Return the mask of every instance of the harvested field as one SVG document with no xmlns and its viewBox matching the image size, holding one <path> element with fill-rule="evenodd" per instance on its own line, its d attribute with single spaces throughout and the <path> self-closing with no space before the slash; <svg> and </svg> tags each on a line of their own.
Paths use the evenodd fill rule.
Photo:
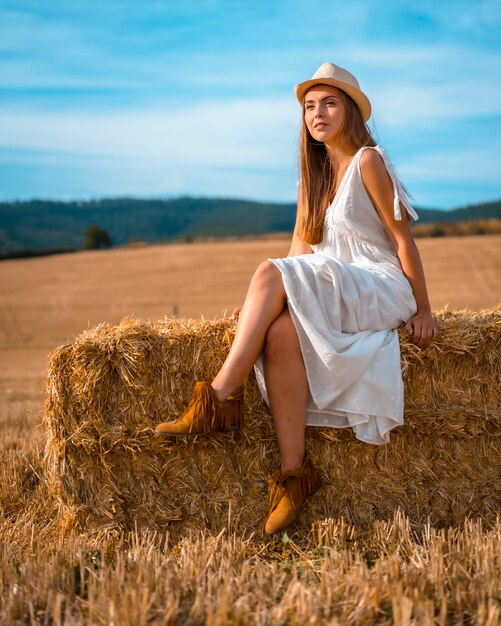
<svg viewBox="0 0 501 626">
<path fill-rule="evenodd" d="M 77 335 L 85 329 L 103 322 L 117 323 L 126 316 L 155 320 L 177 313 L 179 317 L 206 318 L 221 317 L 243 301 L 249 280 L 257 264 L 265 258 L 286 255 L 289 244 L 287 239 L 183 244 L 84 253 L 0 262 L 0 359 L 10 365 L 9 370 L 0 375 L 0 389 L 25 384 L 27 375 L 41 381 L 48 352 Z M 501 304 L 501 235 L 418 240 L 427 276 L 432 306 L 435 310 L 447 307 L 452 310 L 494 308 Z"/>
<path fill-rule="evenodd" d="M 398 511 L 390 522 L 380 522 L 363 532 L 339 519 L 315 523 L 305 542 L 285 535 L 282 541 L 258 541 L 253 537 L 242 537 L 227 529 L 216 535 L 206 531 L 192 533 L 176 543 L 167 533 L 142 532 L 83 534 L 53 539 L 48 547 L 46 534 L 40 538 L 37 527 L 27 526 L 22 534 L 2 529 L 0 551 L 2 562 L 2 599 L 0 621 L 4 624 L 48 624 L 144 626 L 148 625 L 219 626 L 281 626 L 314 624 L 335 626 L 416 625 L 423 626 L 469 624 L 496 626 L 500 623 L 499 612 L 501 524 L 486 528 L 481 521 L 469 522 L 454 530 L 439 530 L 427 525 L 418 533 Z"/>
<path fill-rule="evenodd" d="M 159 349 L 151 377 L 160 370 L 176 371 L 174 384 L 164 378 L 162 390 L 180 384 L 183 398 L 170 394 L 154 399 L 143 372 L 140 377 L 145 433 L 138 433 L 127 383 L 139 360 L 121 358 L 147 326 L 149 334 L 141 349 L 148 351 L 169 328 L 188 333 L 201 322 L 175 320 L 146 323 L 131 319 L 117 328 L 100 327 L 74 339 L 84 329 L 104 321 L 116 325 L 126 314 L 159 321 L 177 304 L 180 315 L 213 317 L 241 302 L 247 280 L 259 259 L 286 253 L 286 241 L 162 246 L 0 263 L 0 512 L 0 624 L 184 624 L 188 625 L 397 624 L 475 624 L 494 626 L 501 623 L 501 519 L 499 515 L 499 473 L 495 464 L 499 457 L 499 311 L 488 315 L 443 314 L 442 344 L 424 352 L 404 344 L 406 387 L 413 386 L 407 407 L 406 434 L 393 431 L 391 444 L 365 455 L 347 431 L 333 431 L 317 438 L 308 435 L 313 454 L 338 449 L 353 454 L 359 465 L 329 463 L 322 471 L 338 488 L 342 503 L 325 487 L 307 503 L 303 523 L 276 541 L 261 534 L 265 472 L 276 467 L 277 457 L 268 421 L 251 383 L 247 390 L 250 412 L 246 429 L 237 435 L 215 435 L 208 441 L 181 442 L 177 451 L 165 443 L 151 444 L 150 424 L 181 405 L 194 376 L 203 370 L 205 353 L 197 347 L 197 331 L 188 343 L 195 366 L 172 361 Z M 420 240 L 434 308 L 494 308 L 501 302 L 498 277 L 501 263 L 500 237 Z M 56 420 L 51 455 L 45 457 L 41 384 L 47 353 L 64 343 L 51 362 L 67 369 L 69 385 L 94 412 L 67 443 L 68 458 L 86 463 L 85 447 L 99 470 L 82 481 L 75 464 L 68 466 L 67 482 L 61 481 L 61 440 L 86 412 L 63 391 L 60 400 L 50 391 L 48 419 L 66 402 L 71 422 Z M 93 348 L 97 357 L 106 343 L 113 368 L 118 368 L 116 396 L 126 418 L 121 432 L 115 406 L 99 428 L 110 432 L 99 442 L 89 424 L 112 399 L 99 396 L 99 377 L 90 377 L 87 391 L 75 384 L 75 363 L 85 375 Z M 244 457 L 257 445 L 260 452 L 248 475 L 238 458 L 214 465 L 209 477 L 201 471 L 207 452 L 221 460 L 223 450 L 240 446 Z M 166 501 L 166 487 L 175 454 L 184 455 L 185 469 L 175 502 Z M 150 480 L 158 468 L 157 503 L 152 489 L 124 507 L 137 479 Z M 233 326 L 225 320 L 205 322 L 210 341 L 219 333 L 229 342 Z M 119 494 L 112 517 L 103 513 L 113 496 L 113 473 L 119 468 Z M 198 506 L 190 506 L 183 489 L 195 483 Z M 141 452 L 158 457 L 145 478 Z M 389 471 L 400 460 L 393 491 Z M 412 459 L 407 456 L 411 436 L 418 450 Z M 248 507 L 254 495 L 259 498 L 256 511 Z M 383 491 L 374 491 L 374 480 L 381 481 Z M 95 509 L 90 504 L 103 484 Z M 203 490 L 210 480 L 212 500 Z M 360 464 L 370 467 L 366 481 Z M 167 507 L 177 516 L 165 519 Z M 355 485 L 345 478 L 354 473 Z"/>
</svg>

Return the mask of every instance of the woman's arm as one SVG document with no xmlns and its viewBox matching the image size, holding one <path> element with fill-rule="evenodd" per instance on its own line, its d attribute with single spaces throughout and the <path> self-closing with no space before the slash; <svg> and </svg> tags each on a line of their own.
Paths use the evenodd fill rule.
<svg viewBox="0 0 501 626">
<path fill-rule="evenodd" d="M 295 228 L 292 240 L 290 249 L 287 256 L 298 256 L 303 254 L 312 253 L 312 248 L 300 238 L 297 234 Z"/>
<path fill-rule="evenodd" d="M 419 347 L 426 347 L 434 338 L 438 331 L 436 323 L 432 315 L 421 258 L 411 233 L 406 210 L 401 206 L 402 220 L 395 220 L 393 210 L 393 185 L 381 156 L 372 150 L 365 150 L 360 159 L 360 163 L 362 178 L 367 191 L 373 202 L 387 232 L 394 245 L 404 273 L 412 288 L 417 307 L 417 313 L 406 323 L 406 329 L 413 334 L 413 340 Z"/>
<path fill-rule="evenodd" d="M 296 216 L 296 221 L 292 240 L 290 249 L 287 256 L 298 256 L 304 254 L 313 253 L 312 247 L 306 243 L 302 240 L 298 234 L 298 222 Z M 299 206 L 299 187 L 298 190 L 298 202 L 297 206 Z"/>
</svg>

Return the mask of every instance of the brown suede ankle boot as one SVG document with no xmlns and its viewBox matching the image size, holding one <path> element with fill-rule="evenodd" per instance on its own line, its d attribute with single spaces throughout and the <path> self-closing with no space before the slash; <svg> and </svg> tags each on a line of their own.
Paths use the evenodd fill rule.
<svg viewBox="0 0 501 626">
<path fill-rule="evenodd" d="M 222 401 L 218 400 L 209 382 L 197 382 L 194 387 L 190 401 L 186 409 L 178 419 L 159 424 L 156 428 L 156 432 L 163 435 L 178 436 L 192 436 L 217 431 L 237 431 L 243 424 L 244 407 L 243 398 L 243 386 L 238 389 L 226 399 Z"/>
<path fill-rule="evenodd" d="M 305 500 L 317 490 L 321 483 L 320 476 L 306 453 L 301 468 L 284 472 L 278 471 L 269 476 L 269 507 L 264 531 L 270 534 L 280 532 L 286 529 L 298 518 L 299 512 Z"/>
</svg>

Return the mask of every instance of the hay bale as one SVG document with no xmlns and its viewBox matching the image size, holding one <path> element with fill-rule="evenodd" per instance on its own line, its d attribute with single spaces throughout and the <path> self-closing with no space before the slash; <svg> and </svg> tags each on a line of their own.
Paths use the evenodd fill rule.
<svg viewBox="0 0 501 626">
<path fill-rule="evenodd" d="M 271 418 L 252 375 L 246 385 L 246 425 L 241 432 L 175 440 L 154 436 L 151 427 L 183 410 L 195 380 L 213 377 L 226 357 L 236 327 L 230 320 L 172 320 L 146 322 L 128 318 L 117 326 L 103 324 L 82 334 L 71 344 L 59 347 L 49 361 L 45 423 L 49 435 L 45 466 L 53 491 L 81 527 L 147 527 L 183 533 L 190 529 L 208 528 L 217 532 L 226 525 L 237 530 L 261 529 L 266 509 L 267 475 L 278 467 L 278 454 Z M 436 525 L 455 525 L 471 514 L 493 521 L 499 509 L 499 474 L 501 407 L 499 354 L 501 346 L 501 310 L 480 313 L 439 313 L 441 332 L 438 341 L 425 351 L 415 348 L 401 330 L 402 356 L 406 398 L 405 425 L 392 432 L 390 445 L 379 447 L 356 441 L 351 431 L 308 427 L 307 445 L 324 478 L 324 486 L 311 500 L 298 530 L 307 530 L 313 519 L 343 516 L 352 524 L 366 525 L 383 518 L 391 519 L 396 508 L 400 507 L 415 525 L 424 523 L 428 516 Z"/>
</svg>

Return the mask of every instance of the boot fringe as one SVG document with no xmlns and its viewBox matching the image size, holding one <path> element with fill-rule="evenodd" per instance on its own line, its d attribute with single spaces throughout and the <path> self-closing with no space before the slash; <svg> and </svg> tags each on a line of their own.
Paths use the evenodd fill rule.
<svg viewBox="0 0 501 626">
<path fill-rule="evenodd" d="M 196 385 L 196 386 L 189 404 L 187 410 L 196 405 L 196 411 L 204 415 L 203 432 L 208 433 L 214 431 L 233 431 L 238 429 L 243 426 L 243 402 L 244 390 L 243 386 L 234 392 L 224 401 L 219 401 L 211 391 L 210 385 Z"/>
<path fill-rule="evenodd" d="M 213 397 L 213 412 L 211 416 L 211 429 L 227 431 L 237 430 L 243 426 L 243 416 L 244 412 L 243 403 L 243 395 L 244 397 L 243 387 L 241 387 L 221 402 L 216 399 L 218 398 Z M 209 386 L 209 395 L 211 390 Z"/>
<path fill-rule="evenodd" d="M 273 473 L 268 479 L 269 485 L 269 499 L 268 518 L 278 505 L 283 496 L 287 493 L 291 500 L 297 516 L 301 507 L 306 498 L 314 493 L 319 487 L 321 483 L 320 478 L 310 459 L 306 457 L 300 469 L 283 472 L 279 471 Z"/>
<path fill-rule="evenodd" d="M 229 397 L 222 401 L 218 400 L 214 391 L 209 383 L 204 381 L 197 381 L 194 386 L 188 405 L 181 415 L 175 420 L 162 423 L 157 426 L 157 432 L 163 435 L 178 437 L 183 436 L 196 436 L 218 431 L 238 431 L 243 424 L 244 410 L 244 389 L 243 385 L 235 391 Z"/>
<path fill-rule="evenodd" d="M 213 420 L 214 408 L 214 401 L 210 393 L 207 385 L 196 385 L 190 402 L 186 410 L 188 411 L 193 408 L 194 412 L 203 414 L 206 418 L 203 422 L 203 432 L 206 433 L 211 431 L 210 426 Z"/>
</svg>

